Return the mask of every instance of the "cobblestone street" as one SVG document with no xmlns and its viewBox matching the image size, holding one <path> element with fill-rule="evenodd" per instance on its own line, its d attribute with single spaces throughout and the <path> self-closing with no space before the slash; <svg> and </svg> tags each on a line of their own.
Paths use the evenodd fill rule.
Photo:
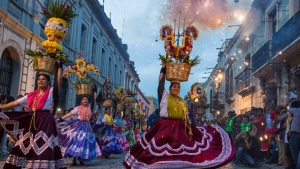
<svg viewBox="0 0 300 169">
<path fill-rule="evenodd" d="M 124 154 L 117 154 L 119 155 L 113 154 L 112 153 L 111 158 L 107 159 L 103 159 L 100 157 L 90 162 L 84 164 L 84 166 L 81 166 L 77 160 L 77 166 L 72 166 L 72 159 L 69 159 L 65 160 L 65 162 L 67 166 L 68 169 L 124 169 L 123 165 L 122 164 L 126 153 L 122 153 Z M 248 167 L 244 165 L 242 165 L 239 167 L 238 167 L 232 163 L 230 163 L 218 169 L 251 169 L 255 168 L 260 169 L 283 169 L 283 167 L 279 167 L 274 165 L 269 165 L 258 163 L 257 163 L 255 167 Z M 7 155 L 0 154 L 0 166 L 2 167 L 4 165 Z"/>
</svg>

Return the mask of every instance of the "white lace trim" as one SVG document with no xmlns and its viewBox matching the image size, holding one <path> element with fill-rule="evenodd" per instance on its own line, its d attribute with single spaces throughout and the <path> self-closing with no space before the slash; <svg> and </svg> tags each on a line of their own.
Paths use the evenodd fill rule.
<svg viewBox="0 0 300 169">
<path fill-rule="evenodd" d="M 191 155 L 197 155 L 206 150 L 209 149 L 210 145 L 210 143 L 212 140 L 212 136 L 208 133 L 206 133 L 206 129 L 202 128 L 198 128 L 199 131 L 204 135 L 202 138 L 201 142 L 195 141 L 195 144 L 191 147 L 185 145 L 181 145 L 179 148 L 173 149 L 167 142 L 166 144 L 161 146 L 157 146 L 154 138 L 152 138 L 150 142 L 151 142 L 154 148 L 154 150 L 162 150 L 167 148 L 169 150 L 167 150 L 165 150 L 161 153 L 156 153 L 152 150 L 152 146 L 146 139 L 144 135 L 142 138 L 144 140 L 140 142 L 140 143 L 144 150 L 145 149 L 147 148 L 152 155 L 157 156 L 161 156 L 166 155 L 170 156 L 175 155 L 186 155 L 184 154 Z M 167 151 L 170 150 L 170 151 L 177 152 L 182 151 L 183 152 L 173 154 L 170 152 Z M 199 149 L 198 150 L 197 152 L 190 152 L 186 151 L 187 150 L 191 151 Z M 206 146 L 202 148 L 201 146 L 204 146 L 205 144 L 206 141 Z M 147 144 L 145 146 L 143 143 L 143 141 Z"/>
<path fill-rule="evenodd" d="M 33 135 L 31 132 L 27 132 L 24 136 L 22 132 L 21 134 L 20 132 L 19 139 L 16 143 L 14 147 L 19 146 L 24 155 L 28 154 L 28 153 L 32 148 L 36 154 L 39 155 L 45 151 L 48 147 L 52 149 L 53 150 L 55 146 L 58 146 L 59 148 L 59 138 L 52 135 L 49 138 L 43 131 L 39 131 L 35 136 L 33 139 Z M 40 147 L 38 146 L 36 142 L 40 139 L 42 139 L 46 142 Z M 23 142 L 28 139 L 30 140 L 30 142 L 29 144 L 26 148 Z"/>
<path fill-rule="evenodd" d="M 214 128 L 220 133 L 223 146 L 222 147 L 222 151 L 219 155 L 219 156 L 214 159 L 210 160 L 207 160 L 201 163 L 191 163 L 193 162 L 175 160 L 171 161 L 161 161 L 151 164 L 148 165 L 142 162 L 138 161 L 130 154 L 130 150 L 127 154 L 125 158 L 125 162 L 132 168 L 141 169 L 148 168 L 152 169 L 159 168 L 196 168 L 194 167 L 201 168 L 209 168 L 214 167 L 219 165 L 229 158 L 230 154 L 231 156 L 232 148 L 231 141 L 228 135 L 221 127 L 217 126 L 211 126 Z M 157 155 L 151 153 L 153 153 L 154 152 L 150 152 L 151 149 L 148 149 L 150 153 L 155 156 Z M 204 128 L 202 127 L 197 127 L 200 131 Z M 192 154 L 187 154 L 190 155 L 194 155 Z M 148 147 L 148 146 L 149 145 L 145 146 Z"/>
<path fill-rule="evenodd" d="M 55 169 L 61 168 L 65 168 L 67 166 L 64 164 L 64 160 L 62 159 L 52 161 L 46 160 L 26 160 L 26 157 L 19 157 L 10 154 L 7 159 L 6 162 L 6 163 L 14 165 L 17 167 L 21 167 L 25 169 L 26 168 L 44 169 L 56 168 Z"/>
</svg>

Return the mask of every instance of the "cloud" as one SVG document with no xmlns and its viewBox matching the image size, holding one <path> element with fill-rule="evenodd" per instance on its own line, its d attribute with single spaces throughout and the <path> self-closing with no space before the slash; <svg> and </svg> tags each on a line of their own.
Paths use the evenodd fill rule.
<svg viewBox="0 0 300 169">
<path fill-rule="evenodd" d="M 147 95 L 157 96 L 158 75 L 161 67 L 160 63 L 158 60 L 158 54 L 165 54 L 164 47 L 164 42 L 159 39 L 159 31 L 162 24 L 169 24 L 173 25 L 173 20 L 171 16 L 179 13 L 177 12 L 167 12 L 171 9 L 165 10 L 168 2 L 172 2 L 169 0 L 144 1 L 134 0 L 117 0 L 115 1 L 106 1 L 104 9 L 107 14 L 112 13 L 112 24 L 118 31 L 118 35 L 122 38 L 122 29 L 123 31 L 123 43 L 128 44 L 128 52 L 131 60 L 135 62 L 135 66 L 141 80 L 138 88 Z M 210 74 L 204 74 L 204 72 L 210 72 L 205 68 L 210 68 L 215 66 L 217 62 L 218 54 L 217 48 L 221 47 L 222 43 L 221 39 L 231 38 L 237 29 L 236 27 L 232 28 L 226 27 L 230 24 L 241 23 L 236 21 L 237 19 L 234 15 L 234 11 L 238 15 L 244 15 L 245 11 L 249 8 L 252 0 L 243 0 L 243 3 L 234 3 L 230 1 L 228 3 L 216 4 L 217 1 L 226 1 L 224 0 L 214 0 L 215 5 L 214 9 L 225 10 L 230 11 L 230 19 L 227 14 L 221 24 L 211 24 L 205 21 L 201 22 L 200 32 L 198 40 L 194 42 L 194 46 L 191 54 L 192 58 L 198 54 L 203 62 L 198 67 L 192 68 L 191 74 L 188 82 L 183 82 L 181 85 L 181 96 L 185 96 L 194 82 L 204 82 L 203 77 L 206 77 Z M 186 3 L 198 0 L 172 0 L 172 1 Z M 194 13 L 197 8 L 202 9 L 199 5 L 193 5 L 195 6 L 189 7 Z M 200 25 L 201 18 L 192 18 L 191 21 L 193 20 Z M 185 14 L 182 11 L 182 16 L 187 16 L 193 14 L 192 12 Z M 125 9 L 125 21 L 124 30 L 123 28 L 124 11 Z M 211 20 L 219 16 L 221 17 L 218 11 L 218 15 L 214 16 Z M 203 13 L 204 17 L 212 13 L 210 12 L 206 14 Z M 168 81 L 166 84 L 166 88 L 170 87 Z M 212 5 L 208 7 L 212 10 Z M 203 2 L 208 0 L 202 0 Z"/>
</svg>

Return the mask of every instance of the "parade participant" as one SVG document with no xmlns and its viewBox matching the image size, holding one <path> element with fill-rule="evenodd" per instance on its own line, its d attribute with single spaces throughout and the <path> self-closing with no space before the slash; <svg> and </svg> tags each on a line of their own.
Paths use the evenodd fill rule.
<svg viewBox="0 0 300 169">
<path fill-rule="evenodd" d="M 122 129 L 124 125 L 124 124 L 123 120 L 121 116 L 122 116 L 122 113 L 121 112 L 117 112 L 116 115 L 117 116 L 114 120 L 114 125 L 117 126 L 116 133 L 116 137 L 120 144 L 121 144 L 123 151 L 125 151 L 129 149 L 129 144 L 124 133 Z"/>
<path fill-rule="evenodd" d="M 134 129 L 134 133 L 136 142 L 140 142 L 141 138 L 140 122 L 140 119 L 136 117 L 133 118 Z"/>
<path fill-rule="evenodd" d="M 166 69 L 164 63 L 159 78 L 158 96 L 160 107 L 160 115 L 161 117 L 153 127 L 142 137 L 141 142 L 137 143 L 127 154 L 123 163 L 126 168 L 216 168 L 230 162 L 234 156 L 235 150 L 233 143 L 228 134 L 221 128 L 217 126 L 198 127 L 192 126 L 189 122 L 186 106 L 183 99 L 179 97 L 180 87 L 180 82 L 172 82 L 169 88 L 171 94 L 168 94 L 164 88 Z"/>
<path fill-rule="evenodd" d="M 57 120 L 60 122 L 58 125 L 59 136 L 61 144 L 60 144 L 62 152 L 63 157 L 66 158 L 73 157 L 73 165 L 76 165 L 76 158 L 79 160 L 81 165 L 84 165 L 84 162 L 90 161 L 94 159 L 98 156 L 101 156 L 101 151 L 96 141 L 95 136 L 92 130 L 90 125 L 90 121 L 92 114 L 91 109 L 88 105 L 88 96 L 83 96 L 81 100 L 81 105 L 76 107 L 70 112 Z M 69 120 L 65 121 L 63 120 L 77 113 L 78 118 L 74 120 Z"/>
<path fill-rule="evenodd" d="M 160 111 L 161 110 L 157 109 L 148 117 L 147 128 L 149 129 L 157 122 L 160 117 L 159 114 Z"/>
<path fill-rule="evenodd" d="M 123 129 L 130 146 L 130 148 L 134 146 L 136 143 L 135 137 L 132 127 L 133 126 L 129 115 L 125 115 L 125 117 L 124 124 L 125 124 Z"/>
<path fill-rule="evenodd" d="M 98 144 L 100 147 L 102 151 L 102 157 L 109 158 L 111 154 L 111 153 L 118 154 L 124 153 L 123 152 L 123 150 L 119 142 L 116 138 L 116 136 L 112 128 L 117 126 L 114 126 L 113 123 L 113 118 L 110 113 L 110 108 L 108 107 L 106 108 L 105 109 L 105 113 L 101 123 L 104 123 L 106 125 L 102 132 L 102 136 L 101 138 L 97 140 Z"/>
<path fill-rule="evenodd" d="M 1 111 L 4 110 L 10 109 L 19 105 L 23 107 L 28 108 L 30 112 L 0 112 L 1 125 L 4 129 L 16 142 L 15 146 L 9 155 L 5 163 L 4 168 L 36 168 L 36 166 L 44 166 L 42 168 L 66 168 L 64 161 L 62 158 L 61 152 L 57 135 L 56 123 L 53 116 L 50 112 L 53 106 L 55 111 L 58 99 L 57 95 L 61 85 L 62 77 L 61 63 L 56 73 L 57 77 L 54 83 L 54 88 L 47 88 L 50 84 L 50 79 L 49 74 L 40 72 L 37 81 L 38 89 L 19 99 L 4 106 L 0 106 Z"/>
</svg>

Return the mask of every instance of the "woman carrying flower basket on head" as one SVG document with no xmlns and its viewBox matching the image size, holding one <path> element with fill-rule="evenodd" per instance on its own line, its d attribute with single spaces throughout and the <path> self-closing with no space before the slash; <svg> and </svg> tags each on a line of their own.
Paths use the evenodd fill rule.
<svg viewBox="0 0 300 169">
<path fill-rule="evenodd" d="M 130 147 L 130 148 L 134 146 L 136 143 L 135 137 L 132 127 L 133 126 L 131 121 L 130 119 L 130 115 L 125 115 L 124 124 L 123 130 L 126 137 L 129 143 Z"/>
<path fill-rule="evenodd" d="M 124 125 L 124 123 L 122 117 L 122 112 L 117 112 L 116 114 L 116 118 L 114 120 L 114 125 L 117 126 L 116 133 L 116 137 L 120 144 L 121 144 L 123 151 L 125 151 L 129 149 L 129 144 L 127 139 L 122 129 Z"/>
<path fill-rule="evenodd" d="M 190 126 L 187 112 L 187 108 L 183 99 L 179 96 L 180 88 L 180 83 L 176 81 L 171 82 L 169 89 L 171 94 L 168 94 L 164 88 L 166 69 L 164 63 L 159 76 L 158 96 L 160 107 L 160 115 L 161 117 L 149 131 L 142 137 L 141 142 L 137 143 L 127 154 L 123 163 L 126 168 L 216 168 L 230 162 L 234 156 L 235 150 L 232 141 L 226 132 L 221 128 L 217 126 L 198 127 Z"/>
<path fill-rule="evenodd" d="M 88 105 L 88 96 L 83 96 L 81 101 L 81 105 L 76 107 L 69 113 L 57 120 L 62 123 L 58 123 L 59 136 L 61 144 L 61 148 L 63 157 L 66 158 L 73 157 L 73 165 L 76 165 L 76 158 L 79 160 L 81 165 L 83 165 L 83 162 L 87 162 L 92 160 L 96 158 L 97 156 L 101 156 L 101 151 L 96 141 L 95 136 L 90 125 L 90 121 L 92 114 L 90 107 Z M 78 119 L 62 122 L 65 119 L 78 113 Z"/>
<path fill-rule="evenodd" d="M 102 138 L 101 138 L 98 140 L 97 141 L 102 151 L 103 156 L 101 157 L 109 158 L 111 154 L 112 153 L 116 154 L 120 154 L 124 152 L 123 151 L 122 147 L 116 137 L 116 135 L 113 130 L 113 126 L 115 129 L 116 125 L 115 127 L 113 123 L 113 118 L 111 114 L 110 115 L 111 111 L 109 107 L 107 107 L 106 109 L 105 107 L 105 112 L 102 122 L 106 125 L 102 132 Z"/>
<path fill-rule="evenodd" d="M 25 96 L 4 106 L 0 106 L 0 114 L 1 126 L 16 142 L 14 147 L 8 157 L 5 163 L 4 168 L 56 168 L 66 168 L 62 157 L 57 134 L 56 121 L 55 123 L 54 117 L 51 112 L 50 112 L 57 102 L 58 98 L 57 95 L 61 85 L 62 73 L 61 64 L 58 64 L 57 77 L 55 80 L 54 88 L 49 88 L 50 82 L 49 74 L 40 72 L 37 81 L 38 89 L 29 93 Z M 2 112 L 2 110 L 6 110 L 17 106 L 21 106 L 30 110 L 30 112 Z M 53 111 L 55 112 L 55 107 Z"/>
</svg>

